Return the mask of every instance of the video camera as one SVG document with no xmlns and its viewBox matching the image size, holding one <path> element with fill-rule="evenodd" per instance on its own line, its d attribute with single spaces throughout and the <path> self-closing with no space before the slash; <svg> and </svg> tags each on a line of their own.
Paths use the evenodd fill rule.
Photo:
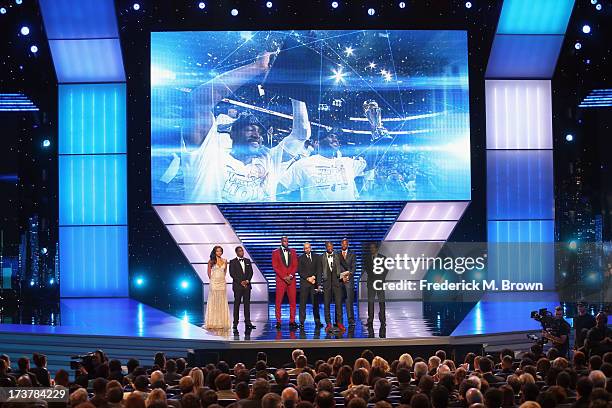
<svg viewBox="0 0 612 408">
<path fill-rule="evenodd" d="M 554 318 L 553 314 L 546 309 L 548 308 L 543 308 L 536 311 L 531 311 L 531 318 L 537 321 L 541 324 L 543 330 L 550 332 L 552 331 L 556 331 L 559 329 L 560 321 Z M 527 335 L 528 338 L 534 341 L 534 343 L 542 345 L 546 344 L 549 340 L 544 337 L 540 338 L 534 335 Z"/>
<path fill-rule="evenodd" d="M 74 355 L 69 358 L 74 361 L 70 361 L 70 368 L 73 370 L 77 370 L 84 366 L 89 373 L 93 369 L 95 361 L 97 357 L 95 352 L 91 352 L 86 354 L 78 355 Z"/>
</svg>

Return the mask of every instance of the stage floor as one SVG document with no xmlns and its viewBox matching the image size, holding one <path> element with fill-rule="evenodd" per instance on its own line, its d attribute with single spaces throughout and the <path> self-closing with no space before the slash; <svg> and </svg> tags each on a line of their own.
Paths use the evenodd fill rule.
<svg viewBox="0 0 612 408">
<path fill-rule="evenodd" d="M 307 310 L 307 321 L 303 330 L 290 331 L 288 323 L 288 305 L 283 305 L 283 322 L 281 330 L 275 329 L 274 305 L 259 303 L 252 305 L 252 321 L 258 327 L 250 332 L 245 331 L 243 323 L 239 325 L 238 331 L 212 332 L 203 328 L 204 310 L 188 311 L 178 311 L 172 315 L 132 299 L 122 298 L 62 299 L 58 308 L 53 308 L 47 317 L 44 311 L 38 311 L 36 320 L 33 316 L 31 322 L 40 324 L 28 324 L 24 319 L 10 318 L 5 314 L 0 325 L 0 332 L 9 333 L 80 335 L 193 340 L 221 342 L 304 340 L 357 339 L 415 339 L 436 336 L 459 336 L 482 335 L 510 332 L 538 330 L 539 324 L 530 318 L 530 312 L 545 307 L 552 309 L 559 301 L 555 292 L 540 293 L 487 294 L 478 303 L 454 303 L 407 301 L 387 302 L 387 325 L 383 331 L 376 316 L 374 330 L 369 330 L 365 323 L 367 318 L 367 302 L 360 302 L 354 307 L 357 323 L 354 328 L 339 335 L 328 335 L 324 329 L 316 329 L 312 317 L 311 306 Z"/>
</svg>

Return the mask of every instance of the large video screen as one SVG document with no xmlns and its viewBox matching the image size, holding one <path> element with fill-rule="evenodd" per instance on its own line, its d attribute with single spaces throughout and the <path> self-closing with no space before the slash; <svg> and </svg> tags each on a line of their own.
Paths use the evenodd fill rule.
<svg viewBox="0 0 612 408">
<path fill-rule="evenodd" d="M 211 203 L 424 200 L 470 200 L 470 150 L 467 40 L 466 31 L 311 30 L 302 31 L 155 32 L 151 34 L 151 128 L 152 200 L 154 204 Z"/>
</svg>

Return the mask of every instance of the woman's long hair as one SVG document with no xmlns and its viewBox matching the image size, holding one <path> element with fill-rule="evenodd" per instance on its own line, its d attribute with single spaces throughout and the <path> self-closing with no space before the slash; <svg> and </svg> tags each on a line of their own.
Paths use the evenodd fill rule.
<svg viewBox="0 0 612 408">
<path fill-rule="evenodd" d="M 217 248 L 221 248 L 222 253 L 223 253 L 223 249 L 221 246 L 217 245 L 213 247 L 213 248 L 210 255 L 210 259 L 211 265 L 212 265 L 216 264 L 217 260 L 216 256 L 216 252 Z"/>
</svg>

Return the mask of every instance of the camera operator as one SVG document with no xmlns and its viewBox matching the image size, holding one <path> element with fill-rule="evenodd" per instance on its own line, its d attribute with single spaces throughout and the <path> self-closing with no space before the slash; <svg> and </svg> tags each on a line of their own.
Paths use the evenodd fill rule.
<svg viewBox="0 0 612 408">
<path fill-rule="evenodd" d="M 559 355 L 566 358 L 568 357 L 569 349 L 569 336 L 571 328 L 569 324 L 563 319 L 563 310 L 561 306 L 556 306 L 555 309 L 554 318 L 548 330 L 542 330 L 542 336 L 552 341 L 554 347 L 559 351 Z"/>
<path fill-rule="evenodd" d="M 596 355 L 602 355 L 607 352 L 612 350 L 612 329 L 608 328 L 607 323 L 607 314 L 604 312 L 599 312 L 596 317 L 596 326 L 590 329 L 586 337 L 584 346 L 589 356 Z"/>
<path fill-rule="evenodd" d="M 586 336 L 589 330 L 595 326 L 596 324 L 595 318 L 588 312 L 586 303 L 581 301 L 577 303 L 577 308 L 578 314 L 573 320 L 573 325 L 575 332 L 575 340 L 574 349 L 577 350 L 583 347 Z"/>
</svg>

